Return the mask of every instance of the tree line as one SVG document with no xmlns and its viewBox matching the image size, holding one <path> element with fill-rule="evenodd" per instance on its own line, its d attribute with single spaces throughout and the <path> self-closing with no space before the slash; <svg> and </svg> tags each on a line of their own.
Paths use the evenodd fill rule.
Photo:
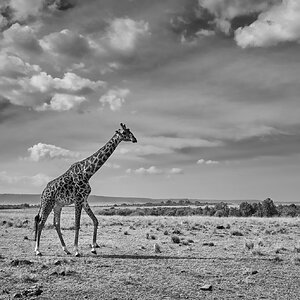
<svg viewBox="0 0 300 300">
<path fill-rule="evenodd" d="M 120 208 L 112 207 L 109 209 L 104 209 L 97 211 L 97 214 L 102 215 L 138 216 L 184 216 L 199 215 L 208 216 L 227 217 L 231 216 L 242 217 L 249 217 L 253 216 L 258 217 L 271 217 L 275 216 L 292 217 L 300 216 L 300 206 L 295 204 L 285 205 L 275 205 L 272 199 L 268 198 L 263 201 L 258 203 L 254 203 L 242 202 L 238 207 L 230 206 L 226 202 L 222 202 L 212 205 L 207 205 L 204 207 L 193 207 L 189 206 L 181 207 L 164 206 L 150 207 L 140 207 L 132 209 L 128 208 Z"/>
</svg>

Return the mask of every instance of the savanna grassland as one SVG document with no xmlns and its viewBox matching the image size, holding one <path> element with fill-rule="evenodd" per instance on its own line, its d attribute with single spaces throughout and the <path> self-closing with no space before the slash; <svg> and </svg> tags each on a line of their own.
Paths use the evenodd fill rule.
<svg viewBox="0 0 300 300">
<path fill-rule="evenodd" d="M 79 242 L 81 257 L 68 256 L 61 249 L 57 234 L 52 224 L 53 218 L 51 214 L 42 235 L 41 250 L 44 256 L 38 257 L 34 256 L 33 219 L 38 209 L 0 210 L 0 299 L 140 299 L 144 300 L 159 299 L 300 299 L 300 218 L 222 218 L 197 216 L 189 217 L 142 217 L 98 216 L 99 221 L 98 240 L 100 247 L 95 255 L 90 252 L 93 228 L 92 222 L 84 212 L 82 215 Z M 63 208 L 62 219 L 62 231 L 69 250 L 73 251 L 74 227 L 74 207 Z"/>
</svg>

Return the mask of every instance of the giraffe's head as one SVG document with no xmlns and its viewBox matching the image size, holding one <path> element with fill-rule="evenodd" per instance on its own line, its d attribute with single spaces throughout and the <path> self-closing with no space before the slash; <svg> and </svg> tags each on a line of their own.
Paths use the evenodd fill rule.
<svg viewBox="0 0 300 300">
<path fill-rule="evenodd" d="M 117 130 L 117 132 L 121 137 L 123 141 L 127 141 L 135 143 L 137 142 L 137 140 L 133 134 L 128 127 L 127 129 L 126 126 L 126 125 L 122 123 L 120 125 L 122 129 Z"/>
</svg>

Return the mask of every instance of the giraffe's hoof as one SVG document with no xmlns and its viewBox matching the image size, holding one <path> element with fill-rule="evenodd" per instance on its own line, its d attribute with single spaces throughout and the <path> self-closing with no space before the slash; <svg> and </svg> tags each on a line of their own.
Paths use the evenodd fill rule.
<svg viewBox="0 0 300 300">
<path fill-rule="evenodd" d="M 78 252 L 76 252 L 75 255 L 75 257 L 80 257 L 82 255 Z"/>
<path fill-rule="evenodd" d="M 42 256 L 42 253 L 40 251 L 36 251 L 35 255 L 38 256 Z"/>
<path fill-rule="evenodd" d="M 100 248 L 100 247 L 96 242 L 95 248 Z"/>
<path fill-rule="evenodd" d="M 97 253 L 95 249 L 93 249 L 92 248 L 91 253 L 96 255 Z"/>
<path fill-rule="evenodd" d="M 71 251 L 70 253 L 67 248 L 65 247 L 66 246 L 62 247 L 63 251 L 68 255 L 71 255 Z"/>
</svg>

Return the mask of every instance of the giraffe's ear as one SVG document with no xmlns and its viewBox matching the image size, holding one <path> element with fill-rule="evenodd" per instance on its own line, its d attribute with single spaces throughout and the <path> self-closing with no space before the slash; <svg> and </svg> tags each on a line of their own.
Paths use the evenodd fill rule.
<svg viewBox="0 0 300 300">
<path fill-rule="evenodd" d="M 123 130 L 126 130 L 126 125 L 122 123 L 120 123 L 120 127 L 121 126 Z"/>
</svg>

